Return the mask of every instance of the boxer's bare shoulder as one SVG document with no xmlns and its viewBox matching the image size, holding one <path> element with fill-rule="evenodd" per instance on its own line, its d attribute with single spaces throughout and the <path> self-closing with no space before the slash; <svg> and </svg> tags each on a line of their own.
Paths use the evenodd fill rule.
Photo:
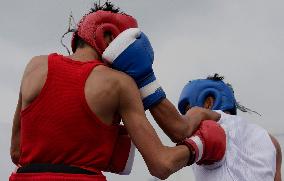
<svg viewBox="0 0 284 181">
<path fill-rule="evenodd" d="M 31 75 L 39 73 L 39 72 L 47 74 L 48 64 L 48 56 L 46 55 L 39 55 L 41 56 L 36 56 L 31 59 L 28 63 L 25 69 L 23 79 L 26 77 L 31 76 Z M 45 70 L 47 71 L 42 71 Z"/>
<path fill-rule="evenodd" d="M 96 114 L 101 120 L 107 124 L 111 124 L 119 106 L 121 92 L 124 88 L 122 87 L 129 86 L 136 86 L 135 82 L 129 76 L 124 73 L 110 68 L 105 66 L 99 66 L 95 68 L 90 74 L 86 82 L 85 87 L 85 94 L 87 102 L 92 111 L 96 113 Z M 127 92 L 124 93 L 127 94 Z"/>
<path fill-rule="evenodd" d="M 26 67 L 23 75 L 21 87 L 22 99 L 22 109 L 26 107 L 32 101 L 37 97 L 41 90 L 46 80 L 48 67 L 48 56 L 46 55 L 42 55 L 40 56 L 36 56 L 32 58 L 29 62 Z"/>
</svg>

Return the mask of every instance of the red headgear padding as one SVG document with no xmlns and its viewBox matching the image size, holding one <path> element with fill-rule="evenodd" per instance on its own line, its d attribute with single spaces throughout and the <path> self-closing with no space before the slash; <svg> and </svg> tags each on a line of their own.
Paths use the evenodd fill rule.
<svg viewBox="0 0 284 181">
<path fill-rule="evenodd" d="M 107 47 L 107 45 L 105 41 L 104 40 L 104 33 L 107 32 L 111 32 L 114 38 L 116 37 L 122 32 L 127 29 L 132 28 L 136 28 L 138 27 L 137 22 L 134 18 L 126 14 L 115 13 L 108 11 L 99 10 L 99 11 L 92 13 L 88 14 L 82 18 L 78 25 L 78 27 L 77 31 L 73 34 L 72 43 L 72 45 L 71 43 L 73 53 L 75 52 L 76 48 L 75 41 L 76 43 L 76 38 L 80 37 L 81 38 L 88 44 L 92 47 L 101 55 Z"/>
</svg>

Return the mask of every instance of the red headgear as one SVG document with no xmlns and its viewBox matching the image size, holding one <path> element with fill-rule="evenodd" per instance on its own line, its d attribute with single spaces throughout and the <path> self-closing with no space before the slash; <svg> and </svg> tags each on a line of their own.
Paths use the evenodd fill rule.
<svg viewBox="0 0 284 181">
<path fill-rule="evenodd" d="M 73 53 L 74 53 L 76 49 L 75 44 L 77 38 L 79 37 L 81 38 L 88 44 L 92 47 L 101 55 L 107 47 L 107 45 L 105 41 L 104 40 L 104 33 L 107 32 L 111 32 L 114 38 L 116 37 L 122 32 L 127 29 L 132 28 L 136 28 L 138 27 L 137 22 L 134 18 L 130 16 L 125 14 L 115 13 L 108 11 L 99 10 L 99 11 L 92 13 L 88 14 L 82 18 L 78 25 L 78 27 L 77 31 L 73 34 L 72 43 L 72 45 L 71 43 Z"/>
</svg>

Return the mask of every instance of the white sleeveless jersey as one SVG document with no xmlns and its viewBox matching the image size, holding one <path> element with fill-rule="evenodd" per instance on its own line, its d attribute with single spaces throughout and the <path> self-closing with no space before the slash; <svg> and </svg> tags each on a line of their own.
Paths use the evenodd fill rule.
<svg viewBox="0 0 284 181">
<path fill-rule="evenodd" d="M 225 129 L 227 139 L 226 152 L 224 157 L 222 161 L 213 165 L 207 166 L 201 166 L 194 164 L 193 167 L 193 171 L 195 175 L 196 181 L 273 181 L 275 173 L 276 165 L 276 150 L 273 144 L 267 131 L 260 127 L 254 124 L 250 123 L 238 116 L 226 114 L 221 111 L 216 111 L 221 114 L 221 118 L 218 123 Z"/>
</svg>

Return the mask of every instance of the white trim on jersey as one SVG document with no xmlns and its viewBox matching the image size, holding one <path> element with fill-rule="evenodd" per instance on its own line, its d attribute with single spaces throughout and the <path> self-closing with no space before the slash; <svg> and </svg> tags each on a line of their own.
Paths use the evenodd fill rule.
<svg viewBox="0 0 284 181">
<path fill-rule="evenodd" d="M 131 142 L 131 146 L 128 159 L 126 163 L 126 165 L 123 171 L 118 174 L 120 175 L 129 175 L 131 172 L 133 166 L 135 154 L 135 150 L 136 148 L 132 141 Z"/>
</svg>

